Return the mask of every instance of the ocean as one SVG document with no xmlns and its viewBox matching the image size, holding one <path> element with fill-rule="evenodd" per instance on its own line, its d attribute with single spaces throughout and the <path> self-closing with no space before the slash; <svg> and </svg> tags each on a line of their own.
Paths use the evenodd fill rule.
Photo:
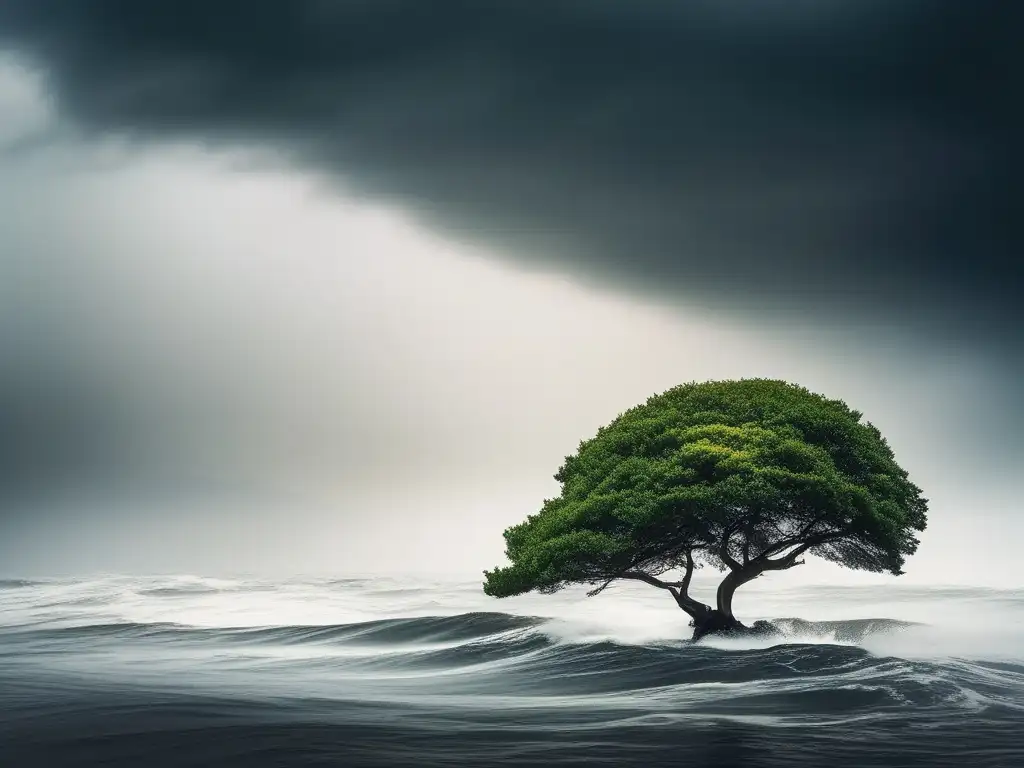
<svg viewBox="0 0 1024 768">
<path fill-rule="evenodd" d="M 365 578 L 218 579 L 195 576 L 107 576 L 78 579 L 0 581 L 0 767 L 40 766 L 481 766 L 919 766 L 1024 767 L 1024 592 L 967 587 L 835 586 L 780 587 L 777 582 L 747 584 L 737 595 L 736 612 L 742 620 L 781 620 L 783 638 L 689 640 L 688 620 L 664 592 L 639 584 L 621 585 L 589 599 L 581 589 L 495 601 L 482 594 L 480 579 Z"/>
</svg>

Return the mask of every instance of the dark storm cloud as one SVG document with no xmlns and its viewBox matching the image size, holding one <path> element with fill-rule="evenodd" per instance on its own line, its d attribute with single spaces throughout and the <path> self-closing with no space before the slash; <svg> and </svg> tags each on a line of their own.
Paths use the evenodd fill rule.
<svg viewBox="0 0 1024 768">
<path fill-rule="evenodd" d="M 502 244 L 508 254 L 607 283 L 688 299 L 724 301 L 749 310 L 783 308 L 819 321 L 885 321 L 1001 347 L 1021 328 L 1018 170 L 1021 3 L 830 0 L 826 2 L 537 2 L 384 0 L 331 2 L 6 0 L 0 7 L 0 40 L 44 66 L 60 108 L 83 128 L 145 137 L 270 144 L 306 167 L 339 175 L 357 192 L 398 201 L 449 232 Z"/>
</svg>

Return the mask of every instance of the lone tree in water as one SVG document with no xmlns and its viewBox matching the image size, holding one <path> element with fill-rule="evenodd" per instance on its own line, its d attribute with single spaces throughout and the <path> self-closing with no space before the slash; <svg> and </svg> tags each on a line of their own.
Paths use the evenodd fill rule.
<svg viewBox="0 0 1024 768">
<path fill-rule="evenodd" d="M 899 465 L 881 433 L 847 405 L 782 381 L 752 379 L 690 384 L 676 387 L 619 416 L 567 458 L 555 477 L 561 484 L 561 495 L 545 502 L 539 512 L 504 532 L 510 564 L 485 573 L 484 593 L 501 598 L 535 590 L 548 594 L 571 584 L 595 584 L 594 595 L 616 580 L 636 580 L 666 590 L 692 619 L 695 641 L 707 633 L 746 629 L 732 614 L 735 589 L 767 572 L 786 570 L 803 563 L 802 555 L 811 554 L 850 568 L 900 575 L 905 557 L 915 551 L 926 524 L 927 502 Z M 706 563 L 724 572 L 713 608 L 691 597 L 688 590 L 695 567 Z M 669 572 L 681 575 L 677 580 L 665 580 Z"/>
</svg>

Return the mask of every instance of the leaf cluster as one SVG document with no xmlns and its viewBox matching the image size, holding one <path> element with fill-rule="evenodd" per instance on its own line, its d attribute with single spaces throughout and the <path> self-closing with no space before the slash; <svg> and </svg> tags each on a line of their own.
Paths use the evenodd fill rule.
<svg viewBox="0 0 1024 768">
<path fill-rule="evenodd" d="M 789 554 L 796 548 L 852 568 L 901 574 L 905 558 L 917 548 L 916 532 L 925 528 L 927 505 L 878 430 L 845 404 L 779 380 L 749 379 L 687 384 L 673 388 L 624 413 L 581 444 L 554 476 L 561 483 L 561 495 L 545 501 L 540 511 L 504 532 L 510 565 L 486 572 L 485 593 L 499 597 L 535 590 L 550 592 L 570 584 L 604 582 L 630 570 L 658 574 L 680 566 L 688 556 L 720 568 L 735 568 Z"/>
</svg>

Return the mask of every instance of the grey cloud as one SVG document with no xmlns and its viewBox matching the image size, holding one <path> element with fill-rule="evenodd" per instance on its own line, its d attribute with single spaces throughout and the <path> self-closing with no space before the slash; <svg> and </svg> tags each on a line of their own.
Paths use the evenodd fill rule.
<svg viewBox="0 0 1024 768">
<path fill-rule="evenodd" d="M 148 139 L 177 138 L 273 146 L 309 170 L 332 174 L 362 194 L 398 201 L 447 233 L 500 245 L 508 257 L 663 298 L 722 303 L 750 311 L 784 311 L 815 322 L 887 324 L 1008 354 L 1021 327 L 1018 141 L 1024 127 L 1011 94 L 1019 89 L 1021 6 L 1015 3 L 954 1 L 782 3 L 545 2 L 389 0 L 385 2 L 174 2 L 9 0 L 0 7 L 0 41 L 42 65 L 60 107 L 84 129 Z"/>
<path fill-rule="evenodd" d="M 460 294 L 456 287 L 403 316 L 406 304 L 435 289 L 411 256 L 391 259 L 407 296 L 369 297 L 354 315 L 337 309 L 389 284 L 384 271 L 340 298 L 315 289 L 332 249 L 317 249 L 318 266 L 290 292 L 239 294 L 243 257 L 277 230 L 297 236 L 312 219 L 288 223 L 295 211 L 254 211 L 256 237 L 225 244 L 220 233 L 248 227 L 224 196 L 206 205 L 197 186 L 184 186 L 190 219 L 144 211 L 173 201 L 167 162 L 140 181 L 98 172 L 79 196 L 55 202 L 68 182 L 55 162 L 15 183 L 8 164 L 0 168 L 0 506 L 0 522 L 20 516 L 8 493 L 92 487 L 102 508 L 120 483 L 143 499 L 163 498 L 169 507 L 208 484 L 247 501 L 320 484 L 348 500 L 349 484 L 407 492 L 409 511 L 392 513 L 379 498 L 381 521 L 419 518 L 475 477 L 486 499 L 532 477 L 527 506 L 563 454 L 614 410 L 691 376 L 779 375 L 846 397 L 878 421 L 929 479 L 981 477 L 1019 435 L 997 395 L 1016 395 L 1021 317 L 1019 182 L 1020 3 L 851 0 L 817 2 L 493 1 L 254 2 L 1 0 L 0 45 L 39 67 L 63 121 L 41 139 L 72 126 L 88 136 L 268 148 L 305 172 L 322 175 L 354 196 L 397 203 L 451 238 L 479 241 L 508 260 L 658 300 L 724 305 L 764 320 L 793 316 L 811 330 L 804 348 L 745 327 L 742 343 L 685 315 L 664 327 L 597 299 L 565 308 L 530 305 L 530 287 L 490 315 L 469 304 L 429 326 Z M 906 332 L 929 344 L 830 345 L 812 334 L 825 325 L 872 328 L 872 340 Z M 40 147 L 34 116 L 0 134 L 12 154 Z M 949 520 L 984 513 L 971 488 L 946 505 Z M 253 269 L 273 285 L 294 272 L 295 253 Z M 353 249 L 343 257 L 367 263 L 382 249 Z M 117 286 L 127 273 L 144 284 L 131 296 Z M 167 301 L 165 283 L 196 306 Z M 495 302 L 504 288 L 489 283 L 485 300 Z M 498 521 L 477 522 L 487 542 Z M 323 314 L 295 319 L 309 305 Z M 1004 394 L 981 385 L 1004 381 Z"/>
</svg>

